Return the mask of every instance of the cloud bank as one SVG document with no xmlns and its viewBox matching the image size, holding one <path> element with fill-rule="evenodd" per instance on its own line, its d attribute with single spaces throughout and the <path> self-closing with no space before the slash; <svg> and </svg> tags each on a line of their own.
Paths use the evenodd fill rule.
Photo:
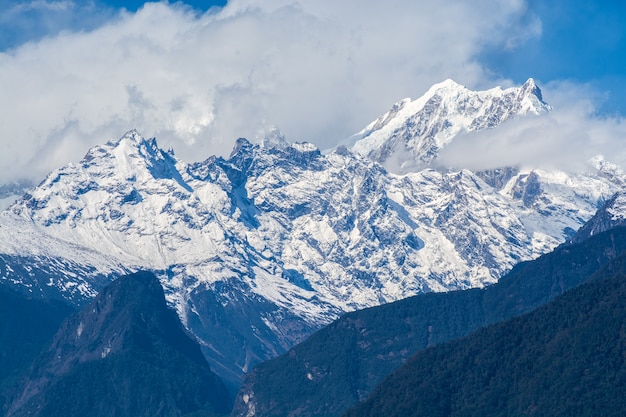
<svg viewBox="0 0 626 417">
<path fill-rule="evenodd" d="M 57 166 L 80 158 L 89 147 L 119 136 L 135 127 L 146 136 L 156 136 L 163 147 L 173 146 L 179 156 L 188 161 L 204 159 L 211 154 L 228 154 L 236 137 L 254 138 L 272 126 L 278 126 L 290 140 L 308 140 L 325 149 L 356 132 L 403 97 L 420 95 L 432 84 L 450 77 L 472 88 L 489 88 L 499 81 L 474 58 L 486 48 L 510 48 L 540 34 L 541 26 L 522 0 L 496 2 L 447 0 L 434 3 L 399 0 L 384 2 L 347 0 L 291 1 L 271 0 L 260 2 L 233 0 L 224 8 L 200 14 L 181 4 L 149 3 L 135 13 L 122 11 L 91 31 L 65 32 L 0 53 L 0 125 L 3 149 L 0 155 L 0 179 L 9 180 L 26 175 L 36 180 Z M 58 4 L 69 8 L 73 3 L 65 0 Z M 54 2 L 32 2 L 52 7 Z"/>
</svg>

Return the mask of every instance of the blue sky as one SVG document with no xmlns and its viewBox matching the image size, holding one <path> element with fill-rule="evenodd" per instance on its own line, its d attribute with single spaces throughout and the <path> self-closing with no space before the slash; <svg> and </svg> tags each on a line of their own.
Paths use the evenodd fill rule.
<svg viewBox="0 0 626 417">
<path fill-rule="evenodd" d="M 166 2 L 154 3 L 96 0 L 0 0 L 0 138 L 4 150 L 0 155 L 0 180 L 27 175 L 37 178 L 59 165 L 79 159 L 87 149 L 136 128 L 146 136 L 156 136 L 162 147 L 173 146 L 179 156 L 190 162 L 214 154 L 228 154 L 236 137 L 256 138 L 276 126 L 291 140 L 309 140 L 325 150 L 360 130 L 404 97 L 417 98 L 435 83 L 450 77 L 471 89 L 518 85 L 533 76 L 554 110 L 551 132 L 583 132 L 581 142 L 592 151 L 615 153 L 624 147 L 626 104 L 626 6 L 621 2 L 598 2 L 579 0 L 441 0 L 437 2 L 345 0 L 251 0 Z"/>
<path fill-rule="evenodd" d="M 578 83 L 587 83 L 604 96 L 597 103 L 600 112 L 618 112 L 626 116 L 626 2 L 616 1 L 561 0 L 531 0 L 528 7 L 540 18 L 542 27 L 541 36 L 529 39 L 512 49 L 498 48 L 486 50 L 480 57 L 489 67 L 520 84 L 532 73 L 532 76 L 545 82 L 556 80 L 568 80 Z"/>
<path fill-rule="evenodd" d="M 143 6 L 145 2 L 140 0 L 126 1 L 91 0 L 84 1 L 58 0 L 0 0 L 0 50 L 14 48 L 27 41 L 36 41 L 46 36 L 53 36 L 64 30 L 75 31 L 92 30 L 114 18 L 119 11 L 124 10 L 135 12 Z M 205 12 L 212 7 L 223 7 L 227 1 L 219 0 L 190 0 L 181 2 L 199 12 Z"/>
</svg>

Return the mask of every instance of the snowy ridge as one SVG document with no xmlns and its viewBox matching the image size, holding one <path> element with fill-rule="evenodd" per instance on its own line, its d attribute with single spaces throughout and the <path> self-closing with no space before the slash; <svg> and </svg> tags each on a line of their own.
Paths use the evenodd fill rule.
<svg viewBox="0 0 626 417">
<path fill-rule="evenodd" d="M 611 217 L 611 220 L 622 225 L 626 222 L 626 193 L 618 193 L 612 201 L 612 203 L 607 209 L 607 210 Z"/>
<path fill-rule="evenodd" d="M 576 243 L 584 240 L 592 236 L 615 227 L 626 226 L 626 192 L 622 190 L 609 199 L 605 203 L 584 226 L 580 228 L 576 234 L 572 238 L 568 240 L 568 243 Z"/>
<path fill-rule="evenodd" d="M 468 132 L 496 127 L 506 120 L 520 116 L 531 115 L 539 115 L 550 110 L 550 106 L 543 102 L 541 92 L 531 77 L 523 86 L 504 89 L 498 87 L 484 91 L 473 92 L 450 79 L 433 86 L 421 97 L 415 100 L 407 98 L 395 104 L 389 112 L 373 122 L 350 139 L 353 151 L 369 157 L 395 172 L 405 172 L 419 170 L 435 159 L 439 151 L 461 132 Z"/>
<path fill-rule="evenodd" d="M 485 172 L 422 170 L 402 175 L 390 174 L 379 163 L 341 146 L 327 155 L 309 143 L 290 143 L 276 130 L 258 145 L 238 138 L 229 158 L 213 157 L 198 163 L 184 163 L 170 151 L 161 151 L 155 139 L 144 139 L 134 130 L 119 139 L 90 149 L 82 160 L 51 172 L 41 184 L 0 215 L 0 280 L 35 294 L 63 297 L 78 304 L 93 296 L 116 275 L 140 269 L 155 270 L 165 288 L 168 302 L 174 306 L 186 326 L 199 338 L 214 371 L 233 383 L 255 363 L 277 355 L 344 312 L 397 300 L 417 293 L 479 287 L 492 283 L 519 261 L 531 259 L 564 242 L 624 184 L 624 174 L 607 162 L 597 158 L 587 173 L 523 171 L 513 168 Z M 473 98 L 454 117 L 448 106 L 443 120 L 424 114 L 427 125 L 444 126 L 444 120 L 478 120 L 489 128 L 511 115 L 547 110 L 535 85 L 530 81 L 522 88 L 473 93 L 449 81 L 434 87 L 420 103 L 427 103 L 443 89 Z M 397 132 L 391 128 L 415 102 L 407 101 L 366 129 L 374 133 Z"/>
</svg>

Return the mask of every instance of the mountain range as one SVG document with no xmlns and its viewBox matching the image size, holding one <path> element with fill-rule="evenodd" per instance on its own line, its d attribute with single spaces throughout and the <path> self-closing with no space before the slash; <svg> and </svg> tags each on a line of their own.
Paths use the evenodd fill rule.
<svg viewBox="0 0 626 417">
<path fill-rule="evenodd" d="M 622 265 L 626 252 L 626 228 L 617 226 L 577 243 L 564 245 L 534 260 L 520 263 L 497 283 L 485 288 L 423 294 L 380 306 L 349 313 L 314 334 L 279 357 L 259 364 L 246 375 L 236 401 L 232 416 L 339 416 L 350 407 L 365 399 L 388 375 L 401 366 L 418 352 L 467 335 L 479 329 L 529 312 L 550 302 L 567 291 L 604 275 L 602 271 L 612 265 Z M 391 392 L 395 386 L 390 381 L 385 389 Z M 372 415 L 389 415 L 379 410 Z M 415 378 L 427 378 L 421 374 L 416 374 Z M 375 401 L 384 401 L 384 395 Z"/>
<path fill-rule="evenodd" d="M 532 79 L 520 87 L 473 92 L 449 80 L 434 86 L 419 100 L 405 99 L 342 146 L 324 154 L 311 143 L 289 143 L 277 130 L 257 144 L 239 138 L 228 158 L 212 156 L 202 162 L 186 163 L 135 131 L 88 151 L 83 159 L 52 171 L 41 183 L 0 214 L 0 283 L 31 297 L 62 300 L 77 308 L 85 306 L 109 283 L 121 275 L 140 270 L 153 271 L 160 279 L 167 300 L 188 330 L 198 339 L 210 366 L 235 392 L 243 374 L 258 362 L 276 357 L 346 312 L 396 301 L 416 294 L 466 289 L 493 284 L 517 263 L 536 258 L 568 240 L 626 181 L 620 169 L 600 156 L 591 161 L 587 171 L 564 172 L 506 166 L 493 170 L 476 172 L 437 165 L 437 153 L 464 132 L 492 129 L 525 117 L 540 117 L 550 110 Z M 411 155 L 410 161 L 397 161 L 399 155 Z M 401 169 L 388 171 L 393 164 Z"/>
</svg>

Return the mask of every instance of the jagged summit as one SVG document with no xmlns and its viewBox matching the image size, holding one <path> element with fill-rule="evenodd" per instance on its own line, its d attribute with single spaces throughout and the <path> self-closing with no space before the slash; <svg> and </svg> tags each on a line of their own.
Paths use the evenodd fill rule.
<svg viewBox="0 0 626 417">
<path fill-rule="evenodd" d="M 353 151 L 377 161 L 393 172 L 415 171 L 423 168 L 436 159 L 439 151 L 461 133 L 496 127 L 507 120 L 531 114 L 538 115 L 550 111 L 551 107 L 543 101 L 540 90 L 531 77 L 523 86 L 504 89 L 497 87 L 483 91 L 472 91 L 450 79 L 434 85 L 421 97 L 415 100 L 405 99 L 397 103 L 385 114 L 350 139 Z"/>
<path fill-rule="evenodd" d="M 521 87 L 518 99 L 522 104 L 522 108 L 520 114 L 532 114 L 539 115 L 551 111 L 552 107 L 543 100 L 543 96 L 541 90 L 538 86 L 533 78 L 529 78 Z"/>
<path fill-rule="evenodd" d="M 141 136 L 137 129 L 132 129 L 127 132 L 119 138 L 110 140 L 106 145 L 113 146 L 113 147 L 118 146 L 124 142 L 130 143 L 139 144 L 147 140 Z"/>
<path fill-rule="evenodd" d="M 162 150 L 158 145 L 156 138 L 145 138 L 136 130 L 131 130 L 118 139 L 109 141 L 105 145 L 92 147 L 80 162 L 83 168 L 87 168 L 92 160 L 106 160 L 108 165 L 115 165 L 117 169 L 136 171 L 140 171 L 144 169 L 154 170 L 155 169 L 164 169 L 166 165 L 176 165 L 179 161 L 175 158 L 173 149 L 166 151 Z"/>
<path fill-rule="evenodd" d="M 540 89 L 537 85 L 534 79 L 535 78 L 530 77 L 522 86 L 522 91 L 526 93 L 527 94 L 531 94 L 536 96 L 539 100 L 543 101 L 543 99 L 542 94 Z"/>
<path fill-rule="evenodd" d="M 244 138 L 238 138 L 235 142 L 229 158 L 233 158 L 236 155 L 243 152 L 249 152 L 254 146 L 248 139 Z"/>
</svg>

